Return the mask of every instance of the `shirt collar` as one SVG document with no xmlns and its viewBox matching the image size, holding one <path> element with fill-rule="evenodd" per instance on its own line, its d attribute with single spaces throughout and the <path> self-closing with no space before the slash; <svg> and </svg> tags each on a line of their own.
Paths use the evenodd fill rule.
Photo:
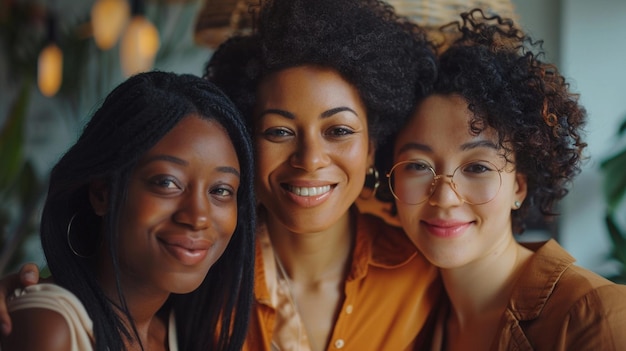
<svg viewBox="0 0 626 351">
<path fill-rule="evenodd" d="M 355 245 L 352 255 L 352 266 L 347 278 L 348 282 L 365 278 L 370 266 L 386 269 L 392 269 L 406 264 L 417 255 L 417 249 L 400 228 L 391 226 L 378 217 L 368 214 L 361 214 L 354 205 L 350 210 L 352 215 L 356 217 L 356 234 Z M 275 291 L 277 287 L 277 273 L 274 261 L 273 250 L 264 221 L 257 221 L 255 257 L 255 296 L 258 301 L 271 306 L 275 305 L 272 297 L 276 296 Z"/>
<path fill-rule="evenodd" d="M 536 243 L 522 243 L 522 245 L 535 252 L 515 286 L 509 307 L 514 316 L 520 320 L 530 320 L 538 317 L 564 271 L 574 263 L 575 259 L 564 250 L 555 240 L 552 239 L 546 242 Z"/>
<path fill-rule="evenodd" d="M 352 267 L 351 271 L 348 277 L 348 281 L 360 279 L 365 277 L 370 266 L 387 269 L 392 269 L 406 264 L 417 255 L 417 250 L 413 244 L 404 233 L 401 228 L 391 226 L 378 217 L 373 215 L 360 213 L 355 205 L 352 209 L 353 216 L 356 216 L 356 236 Z"/>
</svg>

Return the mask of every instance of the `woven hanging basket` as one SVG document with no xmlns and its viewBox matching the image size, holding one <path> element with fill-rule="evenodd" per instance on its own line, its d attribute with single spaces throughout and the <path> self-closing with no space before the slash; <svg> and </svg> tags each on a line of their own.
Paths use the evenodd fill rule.
<svg viewBox="0 0 626 351">
<path fill-rule="evenodd" d="M 442 32 L 437 29 L 441 26 L 461 19 L 460 14 L 475 8 L 480 8 L 487 16 L 496 15 L 513 20 L 515 24 L 518 24 L 518 18 L 511 0 L 458 0 L 454 1 L 450 0 L 387 0 L 388 3 L 393 6 L 398 14 L 409 18 L 429 30 L 429 38 L 438 45 L 438 51 L 443 52 L 454 38 L 452 34 Z"/>
<path fill-rule="evenodd" d="M 251 31 L 253 24 L 255 14 L 260 7 L 261 0 L 205 0 L 197 16 L 194 31 L 194 39 L 197 44 L 215 48 L 230 36 L 234 34 L 247 33 Z"/>
<path fill-rule="evenodd" d="M 195 40 L 197 44 L 215 48 L 232 34 L 250 32 L 253 24 L 255 13 L 259 10 L 263 0 L 203 0 L 204 3 L 197 17 L 195 27 Z M 459 0 L 455 1 L 447 0 L 386 0 L 389 4 L 393 6 L 398 14 L 408 17 L 425 27 L 434 28 L 453 21 L 460 19 L 460 13 L 476 8 L 482 8 L 486 14 L 495 14 L 512 19 L 517 23 L 517 17 L 511 0 Z M 440 40 L 434 37 L 435 42 Z"/>
<path fill-rule="evenodd" d="M 437 27 L 459 19 L 461 13 L 475 8 L 481 8 L 488 15 L 497 14 L 503 17 L 510 18 L 517 22 L 517 16 L 513 5 L 510 0 L 458 0 L 454 1 L 450 0 L 387 0 L 387 2 L 395 8 L 397 13 L 412 19 L 422 26 L 431 27 Z"/>
</svg>

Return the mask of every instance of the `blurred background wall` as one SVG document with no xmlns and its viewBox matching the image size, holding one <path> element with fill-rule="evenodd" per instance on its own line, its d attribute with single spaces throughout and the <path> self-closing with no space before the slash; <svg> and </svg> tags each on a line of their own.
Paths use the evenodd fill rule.
<svg viewBox="0 0 626 351">
<path fill-rule="evenodd" d="M 578 264 L 603 274 L 612 274 L 617 267 L 607 259 L 611 246 L 604 219 L 606 207 L 602 192 L 603 175 L 599 166 L 600 162 L 614 153 L 622 144 L 617 143 L 616 134 L 618 127 L 626 117 L 626 90 L 624 86 L 626 79 L 626 47 L 619 38 L 626 36 L 626 2 L 621 0 L 514 0 L 522 25 L 527 32 L 538 38 L 543 38 L 548 59 L 558 64 L 562 72 L 569 80 L 574 91 L 580 92 L 582 102 L 588 112 L 587 139 L 589 146 L 587 151 L 589 158 L 582 172 L 572 186 L 572 190 L 562 203 L 559 225 L 559 242 L 578 260 Z M 622 207 L 618 216 L 624 229 L 626 209 Z"/>
</svg>

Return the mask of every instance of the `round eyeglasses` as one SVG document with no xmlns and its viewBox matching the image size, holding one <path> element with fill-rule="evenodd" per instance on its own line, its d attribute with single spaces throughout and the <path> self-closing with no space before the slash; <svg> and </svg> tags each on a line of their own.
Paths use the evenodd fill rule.
<svg viewBox="0 0 626 351">
<path fill-rule="evenodd" d="M 456 168 L 451 175 L 442 174 L 438 175 L 430 164 L 423 160 L 403 161 L 395 164 L 387 175 L 390 188 L 394 197 L 401 202 L 411 205 L 420 204 L 428 200 L 435 190 L 440 179 L 448 179 L 452 189 L 463 202 L 474 205 L 484 204 L 494 199 L 498 193 L 502 182 L 501 175 L 502 169 L 498 169 L 493 163 L 485 160 L 476 160 L 465 163 Z"/>
</svg>

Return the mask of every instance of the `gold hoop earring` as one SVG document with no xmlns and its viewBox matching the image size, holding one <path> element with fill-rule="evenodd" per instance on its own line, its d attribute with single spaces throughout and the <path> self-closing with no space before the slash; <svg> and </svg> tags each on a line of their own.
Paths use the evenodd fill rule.
<svg viewBox="0 0 626 351">
<path fill-rule="evenodd" d="M 78 212 L 76 212 L 71 217 L 67 227 L 66 234 L 67 243 L 69 248 L 72 252 L 75 255 L 82 258 L 89 258 L 93 257 L 96 253 L 100 244 L 101 244 L 101 240 L 98 240 L 98 243 L 91 243 L 92 248 L 90 253 L 86 254 L 79 252 L 84 249 L 89 248 L 89 243 L 83 244 L 81 249 L 77 250 L 76 247 L 80 247 L 81 245 L 76 245 L 72 243 L 72 229 L 73 225 L 77 225 L 79 223 L 74 223 L 76 218 L 77 218 Z"/>
<path fill-rule="evenodd" d="M 367 171 L 366 175 L 363 189 L 359 197 L 362 199 L 366 200 L 372 197 L 376 192 L 380 184 L 379 176 L 379 172 L 374 166 L 370 166 Z"/>
</svg>

